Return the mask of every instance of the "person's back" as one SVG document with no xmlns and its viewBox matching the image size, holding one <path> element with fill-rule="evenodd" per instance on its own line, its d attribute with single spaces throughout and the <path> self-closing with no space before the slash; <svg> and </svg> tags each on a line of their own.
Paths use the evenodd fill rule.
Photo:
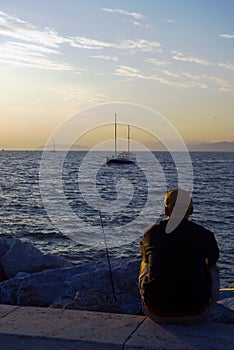
<svg viewBox="0 0 234 350">
<path fill-rule="evenodd" d="M 183 316 L 192 316 L 202 314 L 208 307 L 212 293 L 212 283 L 209 268 L 214 267 L 219 256 L 219 251 L 213 233 L 199 225 L 192 222 L 188 221 L 188 217 L 192 212 L 192 204 L 188 213 L 183 218 L 178 226 L 170 233 L 166 233 L 167 220 L 162 221 L 147 229 L 141 242 L 140 248 L 143 261 L 141 267 L 140 280 L 140 291 L 144 308 L 155 315 L 162 318 L 162 322 L 167 320 L 167 318 L 174 320 Z M 175 203 L 174 197 L 173 208 Z"/>
</svg>

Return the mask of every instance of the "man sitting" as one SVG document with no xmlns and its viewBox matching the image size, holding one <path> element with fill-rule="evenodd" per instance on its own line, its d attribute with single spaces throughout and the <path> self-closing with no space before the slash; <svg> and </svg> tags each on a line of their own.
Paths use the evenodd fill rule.
<svg viewBox="0 0 234 350">
<path fill-rule="evenodd" d="M 158 222 L 146 230 L 140 244 L 140 251 L 142 256 L 142 260 L 139 278 L 140 293 L 142 298 L 143 312 L 148 316 L 157 322 L 174 323 L 188 323 L 201 320 L 207 315 L 211 307 L 217 301 L 219 290 L 219 278 L 216 263 L 219 257 L 219 250 L 213 233 L 201 226 L 188 220 L 189 216 L 193 213 L 193 206 L 192 199 L 185 190 L 175 189 L 167 192 L 164 200 L 166 220 Z M 174 229 L 168 234 L 168 224 L 171 219 L 170 226 Z M 187 203 L 186 208 L 182 204 Z"/>
</svg>

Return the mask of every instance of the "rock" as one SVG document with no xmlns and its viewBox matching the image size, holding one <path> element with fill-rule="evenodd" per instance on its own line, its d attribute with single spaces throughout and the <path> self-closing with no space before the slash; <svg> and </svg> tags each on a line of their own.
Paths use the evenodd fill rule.
<svg viewBox="0 0 234 350">
<path fill-rule="evenodd" d="M 227 308 L 234 311 L 234 290 L 233 288 L 231 289 L 232 288 L 221 291 L 223 290 L 221 290 L 219 299 L 218 303 L 221 304 Z"/>
<path fill-rule="evenodd" d="M 107 312 L 114 312 L 130 314 L 138 314 L 141 308 L 141 304 L 138 285 L 138 276 L 140 261 L 137 259 L 113 259 L 111 265 L 114 284 L 114 292 L 111 283 L 110 274 L 108 269 L 106 260 L 101 260 L 94 271 L 90 271 L 87 276 L 89 280 L 88 285 L 86 277 L 79 281 L 78 289 L 73 302 L 66 305 L 65 308 Z"/>
<path fill-rule="evenodd" d="M 71 263 L 64 259 L 64 258 L 49 254 L 43 254 L 39 249 L 34 246 L 29 242 L 23 242 L 18 239 L 9 239 L 7 240 L 0 240 L 0 252 L 1 264 L 4 271 L 5 275 L 8 279 L 13 277 L 19 272 L 23 272 L 32 273 L 42 271 L 46 269 L 52 269 L 56 268 L 69 267 L 73 266 Z"/>
<path fill-rule="evenodd" d="M 228 324 L 229 323 L 234 324 L 234 311 L 226 307 L 220 303 L 216 303 L 210 314 L 209 313 L 208 321 L 213 322 L 224 323 Z M 234 295 L 232 299 L 234 300 Z"/>
<path fill-rule="evenodd" d="M 0 239 L 0 260 L 1 262 L 2 258 L 6 253 L 9 249 L 11 245 L 14 240 L 15 239 Z"/>
<path fill-rule="evenodd" d="M 140 299 L 138 289 L 137 279 L 139 266 L 139 260 L 116 259 L 112 261 L 112 270 L 115 287 L 117 302 L 114 299 L 108 266 L 105 258 L 95 263 L 91 263 L 71 268 L 63 268 L 51 270 L 47 270 L 22 277 L 17 276 L 0 284 L 0 303 L 5 304 L 12 304 L 28 306 L 60 307 L 74 309 L 120 312 L 125 313 L 134 314 L 138 313 L 140 306 Z"/>
</svg>

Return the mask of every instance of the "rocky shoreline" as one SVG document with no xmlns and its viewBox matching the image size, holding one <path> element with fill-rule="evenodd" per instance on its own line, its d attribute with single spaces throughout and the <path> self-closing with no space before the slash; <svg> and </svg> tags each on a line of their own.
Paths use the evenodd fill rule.
<svg viewBox="0 0 234 350">
<path fill-rule="evenodd" d="M 79 265 L 75 265 L 63 258 L 50 254 L 44 254 L 29 242 L 22 241 L 18 239 L 0 239 L 0 260 L 4 274 L 0 283 L 0 304 L 16 305 L 23 306 L 33 306 L 94 311 L 107 312 L 137 315 L 141 309 L 141 305 L 138 287 L 138 276 L 140 259 L 112 259 L 111 263 L 116 299 L 114 298 L 108 265 L 106 259 L 102 259 L 95 262 Z M 209 318 L 212 321 L 226 323 L 234 323 L 234 289 L 221 290 L 220 298 Z"/>
</svg>

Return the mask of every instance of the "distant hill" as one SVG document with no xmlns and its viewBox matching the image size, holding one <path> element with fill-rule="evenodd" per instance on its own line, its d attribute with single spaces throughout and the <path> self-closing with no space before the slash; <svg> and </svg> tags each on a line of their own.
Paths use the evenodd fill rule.
<svg viewBox="0 0 234 350">
<path fill-rule="evenodd" d="M 222 141 L 223 142 L 207 143 L 203 143 L 195 145 L 188 144 L 187 146 L 190 151 L 203 151 L 222 152 L 234 152 L 234 142 Z"/>
<path fill-rule="evenodd" d="M 187 142 L 186 145 L 189 151 L 208 152 L 234 152 L 234 142 L 223 141 L 221 142 L 207 143 L 203 143 L 195 144 Z M 167 151 L 166 147 L 163 144 L 159 142 L 155 142 L 153 143 L 145 143 L 145 145 L 149 150 L 156 151 Z"/>
</svg>

